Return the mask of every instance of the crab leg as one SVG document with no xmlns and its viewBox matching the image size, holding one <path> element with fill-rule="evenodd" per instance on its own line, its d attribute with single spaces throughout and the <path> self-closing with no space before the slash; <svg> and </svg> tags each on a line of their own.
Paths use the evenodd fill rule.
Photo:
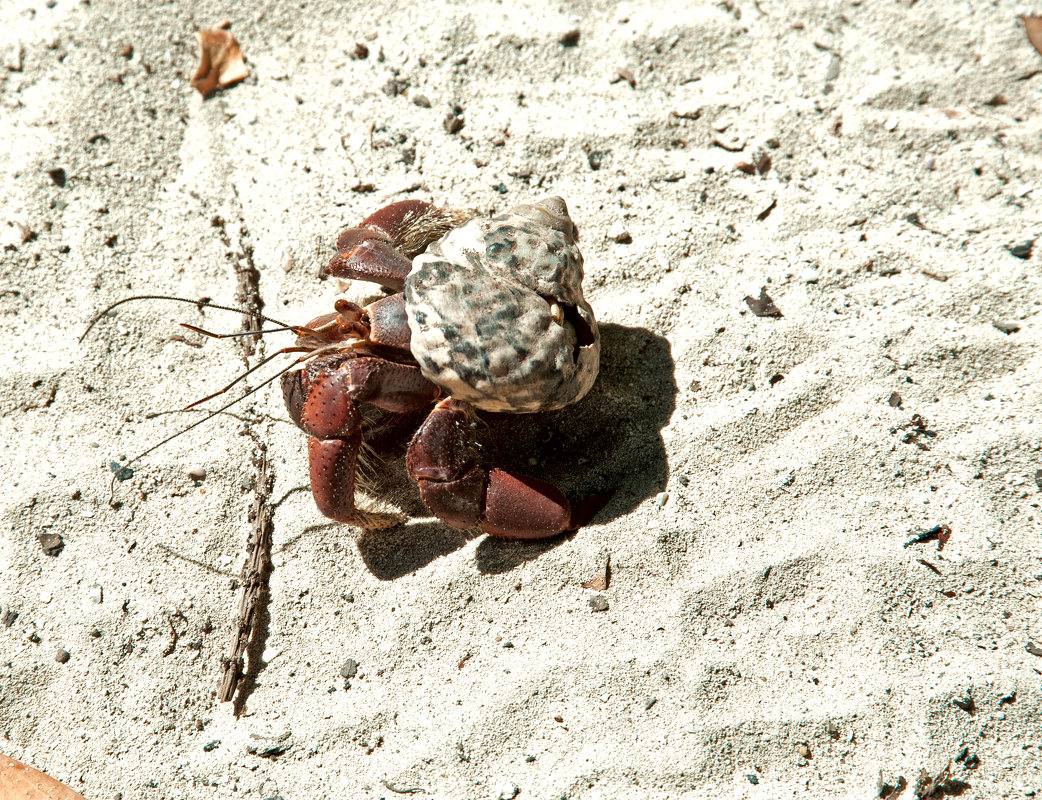
<svg viewBox="0 0 1042 800">
<path fill-rule="evenodd" d="M 368 217 L 357 227 L 346 229 L 340 235 L 337 242 L 337 252 L 326 268 L 327 274 L 335 277 L 364 280 L 378 283 L 396 291 L 401 291 L 412 266 L 411 258 L 465 220 L 467 216 L 437 208 L 429 203 L 418 200 L 405 200 L 386 206 Z"/>
<path fill-rule="evenodd" d="M 545 481 L 495 468 L 487 470 L 475 464 L 470 433 L 471 411 L 467 403 L 449 398 L 439 402 L 411 441 L 407 456 L 407 467 L 410 475 L 419 485 L 422 499 L 431 511 L 446 523 L 462 530 L 476 526 L 486 533 L 509 539 L 540 539 L 576 529 L 589 520 L 600 506 L 591 511 L 583 503 L 581 519 L 557 487 Z"/>
<path fill-rule="evenodd" d="M 290 413 L 296 423 L 310 435 L 308 444 L 311 487 L 316 505 L 323 514 L 335 520 L 363 527 L 371 527 L 374 516 L 356 508 L 354 497 L 358 455 L 361 445 L 361 416 L 356 402 L 363 401 L 392 412 L 404 413 L 424 408 L 436 399 L 440 390 L 421 376 L 418 368 L 377 358 L 346 358 L 340 363 L 326 363 L 312 380 L 307 369 L 287 374 L 283 379 L 283 390 Z"/>
</svg>

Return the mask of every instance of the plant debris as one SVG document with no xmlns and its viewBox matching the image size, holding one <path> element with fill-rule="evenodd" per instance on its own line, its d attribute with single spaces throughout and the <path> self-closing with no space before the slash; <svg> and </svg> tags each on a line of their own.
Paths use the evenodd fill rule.
<svg viewBox="0 0 1042 800">
<path fill-rule="evenodd" d="M 952 534 L 951 527 L 941 524 L 929 529 L 916 534 L 904 544 L 905 548 L 917 544 L 921 544 L 933 541 L 938 541 L 938 551 L 942 550 L 949 540 Z"/>
<path fill-rule="evenodd" d="M 4 797 L 45 798 L 49 800 L 85 800 L 82 795 L 44 773 L 5 755 L 0 754 L 0 786 L 4 791 Z"/>
<path fill-rule="evenodd" d="M 1042 17 L 1037 17 L 1021 16 L 1029 42 L 1030 42 L 1037 51 L 1042 55 Z"/>
<path fill-rule="evenodd" d="M 779 318 L 783 316 L 781 311 L 777 307 L 771 297 L 767 295 L 765 287 L 762 287 L 758 299 L 748 295 L 744 299 L 751 311 L 758 317 L 770 317 Z"/>
<path fill-rule="evenodd" d="M 228 29 L 231 23 L 223 20 L 213 28 L 196 32 L 196 37 L 200 46 L 200 62 L 195 74 L 191 81 L 191 86 L 207 99 L 213 96 L 217 90 L 226 88 L 243 80 L 249 76 L 239 44 Z"/>
<path fill-rule="evenodd" d="M 603 566 L 597 573 L 588 580 L 582 584 L 583 588 L 592 589 L 596 591 L 601 591 L 605 590 L 609 587 L 611 574 L 611 569 L 610 565 L 611 559 L 610 554 L 605 559 Z"/>
</svg>

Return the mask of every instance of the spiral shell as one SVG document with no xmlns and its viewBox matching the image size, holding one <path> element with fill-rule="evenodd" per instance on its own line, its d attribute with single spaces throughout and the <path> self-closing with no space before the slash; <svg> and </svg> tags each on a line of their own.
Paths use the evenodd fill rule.
<svg viewBox="0 0 1042 800">
<path fill-rule="evenodd" d="M 452 231 L 415 258 L 404 288 L 413 354 L 425 376 L 454 397 L 489 411 L 527 413 L 561 408 L 582 398 L 593 385 L 599 369 L 600 338 L 593 311 L 582 295 L 583 260 L 577 244 L 577 232 L 562 198 L 551 197 L 529 205 L 521 205 L 495 218 L 477 218 Z"/>
</svg>

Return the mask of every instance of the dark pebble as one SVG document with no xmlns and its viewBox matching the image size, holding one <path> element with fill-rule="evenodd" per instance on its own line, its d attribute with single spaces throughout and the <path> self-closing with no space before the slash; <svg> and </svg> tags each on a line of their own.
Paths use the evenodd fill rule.
<svg viewBox="0 0 1042 800">
<path fill-rule="evenodd" d="M 1017 323 L 1005 321 L 995 321 L 991 324 L 997 329 L 1007 335 L 1020 331 L 1020 327 Z"/>
<path fill-rule="evenodd" d="M 1008 251 L 1017 258 L 1026 259 L 1030 257 L 1033 249 L 1034 240 L 1027 240 L 1007 247 Z"/>
<path fill-rule="evenodd" d="M 63 664 L 68 662 L 71 657 L 69 652 L 62 648 L 58 648 L 55 655 L 55 661 Z"/>
<path fill-rule="evenodd" d="M 355 677 L 357 673 L 359 664 L 355 659 L 347 658 L 340 669 L 340 675 L 346 679 L 349 679 Z"/>
<path fill-rule="evenodd" d="M 1042 489 L 1042 469 L 1040 469 L 1035 471 L 1035 480 L 1036 484 L 1041 491 Z"/>
<path fill-rule="evenodd" d="M 644 705 L 644 710 L 650 710 L 657 702 L 657 698 L 653 697 L 647 699 Z"/>
<path fill-rule="evenodd" d="M 602 595 L 597 594 L 591 597 L 588 602 L 591 609 L 595 612 L 600 612 L 607 611 L 609 607 L 609 604 L 606 598 Z"/>
<path fill-rule="evenodd" d="M 558 37 L 558 42 L 566 47 L 573 47 L 577 45 L 580 39 L 581 33 L 579 29 L 571 29 Z"/>
<path fill-rule="evenodd" d="M 7 628 L 11 627 L 16 620 L 19 614 L 17 610 L 6 608 L 0 615 L 0 624 Z"/>
<path fill-rule="evenodd" d="M 749 782 L 754 785 L 758 785 L 759 781 L 758 775 L 751 773 L 745 775 Z"/>
<path fill-rule="evenodd" d="M 59 167 L 47 171 L 48 175 L 54 184 L 59 187 L 64 187 L 66 184 L 66 173 L 64 169 Z"/>
<path fill-rule="evenodd" d="M 44 554 L 54 557 L 59 555 L 63 548 L 64 544 L 62 537 L 59 534 L 45 533 L 37 536 Z"/>
<path fill-rule="evenodd" d="M 210 752 L 216 749 L 220 744 L 222 740 L 213 740 L 203 745 L 203 750 L 206 752 Z"/>
<path fill-rule="evenodd" d="M 888 400 L 888 404 L 892 407 L 896 408 L 900 408 L 902 404 L 902 398 L 900 394 L 894 391 L 890 396 Z"/>
</svg>

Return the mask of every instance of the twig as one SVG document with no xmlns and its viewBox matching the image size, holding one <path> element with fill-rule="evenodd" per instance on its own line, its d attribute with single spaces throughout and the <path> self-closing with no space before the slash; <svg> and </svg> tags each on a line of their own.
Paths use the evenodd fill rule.
<svg viewBox="0 0 1042 800">
<path fill-rule="evenodd" d="M 253 505 L 250 516 L 253 523 L 253 531 L 247 546 L 247 557 L 241 574 L 241 587 L 237 616 L 233 626 L 233 636 L 226 655 L 222 660 L 219 696 L 221 703 L 232 700 L 244 672 L 245 664 L 244 655 L 254 632 L 254 626 L 261 614 L 262 602 L 266 596 L 271 569 L 272 521 L 273 512 L 268 503 L 273 484 L 273 477 L 269 474 L 266 446 L 258 442 L 258 454 L 255 461 L 258 471 Z"/>
</svg>

